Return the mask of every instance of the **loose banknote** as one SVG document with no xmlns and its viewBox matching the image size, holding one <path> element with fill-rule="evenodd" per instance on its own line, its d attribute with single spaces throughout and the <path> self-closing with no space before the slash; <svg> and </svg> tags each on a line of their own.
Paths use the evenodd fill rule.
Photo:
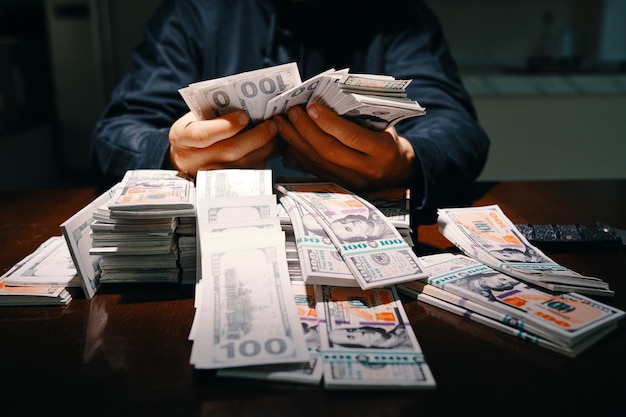
<svg viewBox="0 0 626 417">
<path fill-rule="evenodd" d="M 179 92 L 190 109 L 198 120 L 210 119 L 230 113 L 236 110 L 243 110 L 248 113 L 252 122 L 256 123 L 262 120 L 269 100 L 277 96 L 284 91 L 301 84 L 300 74 L 296 62 L 250 71 L 220 78 L 193 83 L 186 87 L 180 88 Z"/>
<path fill-rule="evenodd" d="M 60 225 L 64 237 L 71 254 L 71 256 L 80 278 L 80 284 L 87 299 L 93 298 L 99 287 L 100 268 L 99 264 L 101 257 L 97 255 L 90 254 L 92 225 L 94 221 L 94 212 L 101 206 L 107 203 L 115 192 L 115 186 L 99 196 Z"/>
<path fill-rule="evenodd" d="M 34 285 L 68 287 L 80 287 L 80 281 L 67 244 L 62 236 L 53 236 L 45 241 L 32 253 L 17 264 L 9 271 L 2 276 L 4 285 L 21 286 L 30 286 Z"/>
<path fill-rule="evenodd" d="M 365 290 L 358 288 L 323 286 L 316 286 L 317 308 L 319 322 L 324 372 L 324 385 L 330 389 L 383 389 L 387 388 L 424 389 L 434 388 L 436 383 L 394 287 L 380 288 Z"/>
<path fill-rule="evenodd" d="M 506 216 L 497 205 L 479 207 L 438 209 L 438 224 L 440 232 L 450 241 L 466 254 L 491 267 L 536 285 L 555 291 L 568 292 L 575 291 L 581 293 L 610 296 L 614 295 L 607 282 L 595 277 L 584 276 L 557 263 L 531 244 Z"/>
<path fill-rule="evenodd" d="M 197 293 L 203 298 L 197 303 L 193 334 L 193 344 L 190 361 L 198 369 L 213 369 L 268 364 L 308 362 L 310 358 L 301 323 L 297 314 L 287 267 L 284 232 L 280 231 L 239 234 L 229 239 L 212 239 L 205 229 L 206 224 L 198 224 L 201 251 L 201 279 L 198 285 L 203 288 Z"/>
<path fill-rule="evenodd" d="M 273 194 L 272 171 L 268 169 L 223 169 L 221 170 L 198 170 L 196 177 L 196 191 L 198 199 L 207 198 L 235 198 L 252 196 L 269 195 Z"/>
<path fill-rule="evenodd" d="M 364 289 L 379 287 L 427 277 L 417 256 L 389 220 L 371 203 L 334 183 L 321 182 L 319 183 L 278 183 L 274 185 L 278 192 L 291 198 L 315 217 L 321 227 L 332 241 L 358 282 L 360 287 Z"/>
</svg>

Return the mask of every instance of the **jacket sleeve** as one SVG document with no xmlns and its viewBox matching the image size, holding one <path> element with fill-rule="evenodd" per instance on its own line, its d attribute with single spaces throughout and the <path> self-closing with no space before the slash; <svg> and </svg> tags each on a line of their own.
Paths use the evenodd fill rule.
<svg viewBox="0 0 626 417">
<path fill-rule="evenodd" d="M 108 187 L 119 181 L 128 169 L 161 169 L 169 147 L 169 128 L 172 122 L 188 111 L 178 92 L 180 88 L 198 80 L 199 73 L 197 51 L 193 35 L 200 21 L 189 17 L 199 16 L 199 11 L 191 9 L 193 3 L 165 1 L 144 27 L 143 40 L 134 50 L 128 70 L 113 92 L 111 98 L 96 124 L 91 140 L 91 153 L 92 163 L 100 187 Z"/>
<path fill-rule="evenodd" d="M 417 2 L 416 13 L 411 18 L 416 20 L 409 28 L 395 35 L 386 47 L 388 67 L 384 69 L 398 78 L 414 79 L 407 89 L 409 96 L 426 108 L 426 114 L 399 123 L 396 127 L 399 133 L 411 142 L 418 158 L 419 174 L 411 183 L 411 200 L 414 205 L 414 220 L 418 224 L 428 224 L 436 222 L 438 207 L 469 205 L 473 196 L 473 184 L 485 165 L 490 143 L 488 136 L 479 124 L 470 96 L 463 85 L 437 17 L 421 2 Z"/>
</svg>

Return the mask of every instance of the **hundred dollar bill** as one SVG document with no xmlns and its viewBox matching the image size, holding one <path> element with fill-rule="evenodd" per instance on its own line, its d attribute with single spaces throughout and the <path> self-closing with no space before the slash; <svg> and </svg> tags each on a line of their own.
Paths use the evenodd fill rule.
<svg viewBox="0 0 626 417">
<path fill-rule="evenodd" d="M 152 216 L 159 215 L 159 217 L 175 216 L 195 216 L 195 188 L 193 182 L 180 176 L 176 170 L 145 170 L 131 170 L 127 171 L 107 206 L 113 216 L 115 212 L 137 212 L 130 216 Z"/>
<path fill-rule="evenodd" d="M 625 313 L 618 309 L 576 293 L 564 293 L 556 294 L 530 285 L 518 279 L 503 273 L 462 254 L 447 254 L 443 256 L 436 255 L 420 257 L 431 275 L 426 282 L 413 282 L 403 283 L 404 286 L 421 292 L 425 290 L 427 284 L 437 287 L 445 291 L 465 298 L 492 310 L 506 314 L 514 319 L 528 323 L 550 334 L 550 339 L 562 345 L 573 346 L 595 335 L 603 329 L 622 319 Z"/>
<path fill-rule="evenodd" d="M 596 277 L 584 276 L 557 263 L 527 241 L 523 235 L 505 215 L 497 205 L 492 206 L 443 209 L 438 209 L 438 223 L 440 232 L 449 240 L 466 254 L 493 268 L 534 284 L 554 291 L 575 292 L 603 295 L 613 295 L 606 282 Z"/>
<path fill-rule="evenodd" d="M 338 85 L 343 91 L 365 92 L 380 95 L 393 95 L 401 97 L 406 97 L 406 88 L 413 80 L 398 80 L 390 76 L 369 74 L 346 74 L 338 81 Z"/>
<path fill-rule="evenodd" d="M 229 198 L 268 195 L 272 195 L 272 171 L 267 169 L 263 170 L 243 169 L 225 169 L 223 170 L 199 170 L 196 177 L 196 187 L 197 199 L 208 198 Z"/>
<path fill-rule="evenodd" d="M 277 218 L 277 209 L 276 196 L 272 194 L 268 195 L 251 196 L 232 198 L 201 198 L 197 200 L 197 211 L 196 215 L 198 223 L 209 224 L 216 224 L 228 222 L 248 225 L 258 220 L 273 218 Z"/>
<path fill-rule="evenodd" d="M 288 363 L 231 368 L 225 368 L 217 370 L 217 376 L 280 381 L 318 385 L 322 378 L 322 361 L 320 355 L 320 339 L 315 301 L 314 286 L 306 285 L 302 282 L 292 282 L 291 284 L 299 318 L 302 325 L 310 357 L 309 362 L 295 363 Z"/>
<path fill-rule="evenodd" d="M 336 74 L 341 73 L 334 69 L 330 69 L 309 79 L 302 83 L 295 86 L 269 101 L 264 116 L 265 120 L 278 114 L 285 114 L 289 108 L 296 106 L 306 106 L 311 97 L 314 93 L 319 85 L 323 84 L 324 78 L 331 74 Z"/>
<path fill-rule="evenodd" d="M 14 286 L 6 285 L 0 276 L 0 306 L 55 305 L 68 305 L 72 300 L 72 296 L 66 287 L 60 286 L 35 285 L 29 286 Z"/>
<path fill-rule="evenodd" d="M 354 288 L 323 286 L 316 286 L 317 309 L 319 322 L 324 372 L 324 385 L 331 389 L 370 388 L 374 389 L 389 388 L 434 388 L 436 383 L 394 287 L 365 290 Z"/>
<path fill-rule="evenodd" d="M 199 224 L 201 252 L 201 300 L 198 305 L 195 320 L 196 324 L 190 362 L 198 369 L 214 369 L 266 364 L 309 362 L 309 355 L 301 323 L 298 317 L 287 268 L 284 233 L 276 231 L 252 234 L 238 239 L 217 240 L 208 238 L 203 224 Z"/>
<path fill-rule="evenodd" d="M 336 247 L 328 236 L 311 214 L 304 210 L 301 206 L 288 196 L 282 196 L 280 201 L 290 217 L 297 249 L 300 267 L 304 282 L 308 284 L 319 284 L 354 287 L 359 285 L 354 276 L 339 253 Z"/>
<path fill-rule="evenodd" d="M 190 84 L 189 87 L 179 90 L 185 101 L 198 119 L 209 119 L 226 114 L 238 109 L 246 111 L 250 117 L 252 123 L 257 123 L 263 119 L 268 101 L 283 92 L 301 83 L 297 63 L 293 62 L 272 67 L 255 70 L 213 80 Z"/>
<path fill-rule="evenodd" d="M 289 196 L 315 217 L 335 246 L 358 282 L 360 287 L 364 289 L 379 287 L 427 277 L 421 266 L 418 258 L 397 230 L 377 208 L 362 198 L 333 183 L 325 182 L 321 183 L 275 183 L 275 188 L 283 195 Z"/>
<path fill-rule="evenodd" d="M 424 293 L 417 293 L 417 299 L 422 302 L 482 324 L 504 333 L 509 334 L 518 338 L 567 356 L 571 357 L 575 357 L 612 331 L 618 326 L 616 324 L 600 331 L 595 339 L 585 340 L 575 346 L 564 346 L 521 329 L 517 329 L 508 325 L 504 321 L 477 313 L 473 310 L 445 301 L 443 299 Z"/>
<path fill-rule="evenodd" d="M 2 276 L 3 281 L 5 285 L 18 286 L 45 286 L 80 287 L 80 280 L 68 247 L 63 236 L 52 236 L 44 242 L 29 256 Z"/>
<path fill-rule="evenodd" d="M 97 208 L 107 203 L 115 192 L 115 186 L 103 193 L 60 225 L 64 237 L 71 254 L 71 256 L 80 278 L 80 284 L 87 299 L 91 299 L 95 294 L 99 287 L 99 278 L 100 272 L 99 263 L 102 258 L 98 255 L 93 255 L 89 253 L 91 248 L 91 234 L 92 230 L 91 226 L 94 221 L 94 213 Z"/>
</svg>

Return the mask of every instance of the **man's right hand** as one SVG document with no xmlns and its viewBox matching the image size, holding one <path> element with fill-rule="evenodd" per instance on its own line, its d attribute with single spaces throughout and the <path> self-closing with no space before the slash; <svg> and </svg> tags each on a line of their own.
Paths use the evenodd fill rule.
<svg viewBox="0 0 626 417">
<path fill-rule="evenodd" d="M 267 120 L 250 129 L 244 130 L 250 121 L 246 112 L 239 110 L 211 120 L 197 120 L 193 113 L 189 112 L 174 122 L 170 129 L 169 136 L 170 148 L 169 157 L 174 168 L 196 177 L 197 170 L 204 169 L 246 168 L 257 169 L 263 169 L 268 158 L 272 155 L 276 148 L 278 127 L 273 120 Z"/>
</svg>

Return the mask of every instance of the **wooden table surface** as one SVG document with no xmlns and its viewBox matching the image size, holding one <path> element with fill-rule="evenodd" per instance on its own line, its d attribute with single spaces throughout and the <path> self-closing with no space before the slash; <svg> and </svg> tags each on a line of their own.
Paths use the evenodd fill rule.
<svg viewBox="0 0 626 417">
<path fill-rule="evenodd" d="M 107 416 L 145 415 L 158 416 L 407 416 L 505 415 L 611 416 L 626 413 L 626 323 L 621 322 L 618 329 L 575 358 L 569 358 L 411 299 L 404 299 L 405 309 L 437 383 L 436 389 L 424 391 L 329 391 L 320 386 L 216 378 L 211 371 L 196 371 L 189 363 L 191 343 L 187 340 L 194 313 L 194 286 L 173 284 L 104 284 L 93 299 L 87 300 L 79 291 L 65 307 L 0 307 L 0 374 L 2 382 L 0 416 L 60 415 Z M 598 220 L 626 229 L 626 180 L 589 180 L 585 181 L 506 181 L 498 183 L 478 183 L 475 205 L 498 204 L 514 223 L 548 223 L 593 225 Z M 61 235 L 59 225 L 96 197 L 92 189 L 9 191 L 0 196 L 0 270 L 2 274 L 51 236 Z M 617 295 L 599 300 L 626 311 L 626 255 L 623 249 L 549 254 L 554 260 L 580 273 L 598 276 L 608 282 Z M 418 227 L 418 255 L 452 249 L 450 243 L 438 233 L 436 225 Z"/>
</svg>

